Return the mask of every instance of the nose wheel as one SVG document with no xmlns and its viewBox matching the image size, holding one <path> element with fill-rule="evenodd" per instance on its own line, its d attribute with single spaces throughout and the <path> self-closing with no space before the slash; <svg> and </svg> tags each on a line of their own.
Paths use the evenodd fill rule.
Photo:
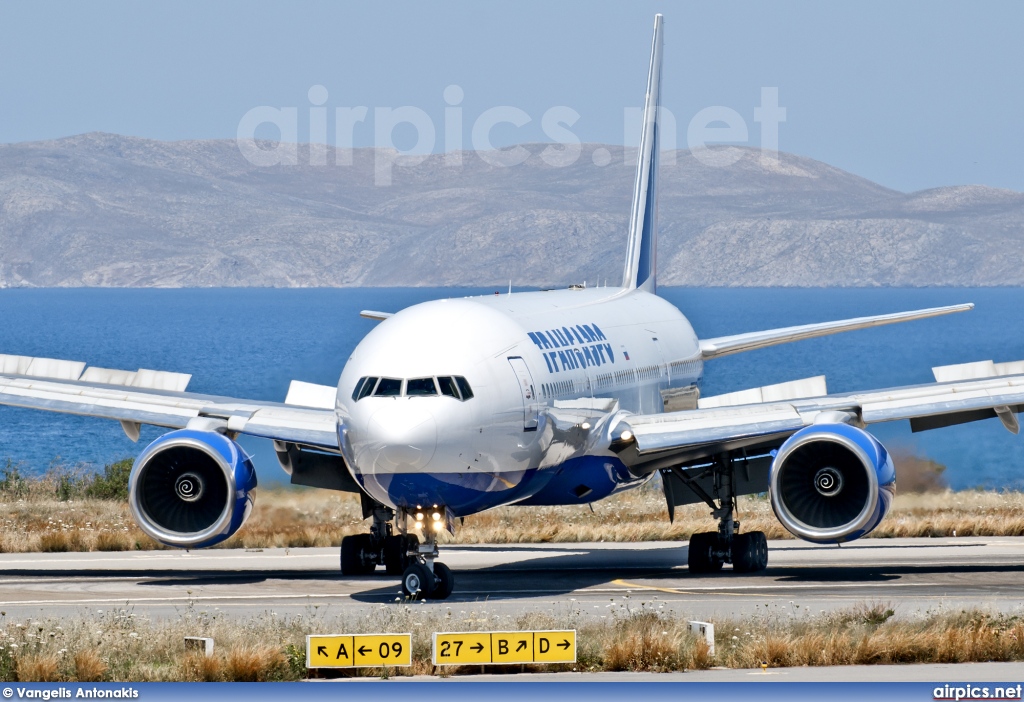
<svg viewBox="0 0 1024 702">
<path fill-rule="evenodd" d="M 422 543 L 417 543 L 414 551 L 410 552 L 413 560 L 402 574 L 402 591 L 406 598 L 443 600 L 450 596 L 454 587 L 454 577 L 449 567 L 436 560 L 438 553 L 435 536 L 427 532 Z"/>
<path fill-rule="evenodd" d="M 454 585 L 454 577 L 450 568 L 438 561 L 437 533 L 448 528 L 450 521 L 444 507 L 437 506 L 425 512 L 416 508 L 414 525 L 416 533 L 393 533 L 391 521 L 396 515 L 394 510 L 375 502 L 364 508 L 364 514 L 374 516 L 370 534 L 351 535 L 344 538 L 341 545 L 341 573 L 347 576 L 369 575 L 374 573 L 379 565 L 384 565 L 387 575 L 401 575 L 402 591 L 407 598 L 444 600 L 451 595 Z M 397 516 L 398 529 L 404 532 L 410 513 L 402 508 Z"/>
<path fill-rule="evenodd" d="M 424 562 L 417 561 L 409 566 L 402 575 L 402 590 L 406 597 L 412 599 L 426 599 L 443 600 L 451 595 L 454 585 L 454 577 L 449 567 L 440 562 L 433 562 L 433 570 Z"/>
</svg>

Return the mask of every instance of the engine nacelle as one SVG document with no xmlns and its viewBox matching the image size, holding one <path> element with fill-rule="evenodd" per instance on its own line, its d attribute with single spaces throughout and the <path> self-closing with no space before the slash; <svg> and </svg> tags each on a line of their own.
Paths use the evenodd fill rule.
<svg viewBox="0 0 1024 702">
<path fill-rule="evenodd" d="M 254 497 L 251 493 L 257 483 L 255 470 L 249 458 L 235 441 L 215 432 L 183 429 L 165 434 L 147 447 L 135 462 L 129 480 L 129 505 L 134 518 L 143 532 L 165 545 L 186 548 L 211 546 L 230 537 L 242 526 L 252 511 Z"/>
<path fill-rule="evenodd" d="M 873 436 L 858 428 L 844 424 L 824 424 L 807 427 L 792 435 L 780 448 L 770 468 L 769 489 L 771 505 L 777 517 L 786 529 L 799 538 L 816 543 L 841 543 L 856 540 L 875 529 L 889 510 L 895 490 L 895 472 L 889 453 Z"/>
</svg>

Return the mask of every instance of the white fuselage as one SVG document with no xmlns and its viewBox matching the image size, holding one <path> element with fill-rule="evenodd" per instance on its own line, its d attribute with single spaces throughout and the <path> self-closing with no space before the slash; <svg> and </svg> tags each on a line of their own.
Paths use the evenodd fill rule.
<svg viewBox="0 0 1024 702">
<path fill-rule="evenodd" d="M 701 354 L 694 330 L 679 310 L 662 298 L 637 290 L 599 288 L 506 294 L 434 301 L 411 306 L 380 323 L 357 346 L 341 373 L 336 404 L 342 451 L 353 475 L 372 497 L 393 508 L 444 503 L 457 517 L 512 502 L 571 504 L 596 500 L 619 488 L 640 483 L 603 444 L 569 461 L 559 461 L 549 411 L 583 398 L 616 399 L 620 410 L 636 413 L 662 412 L 664 388 L 698 385 L 702 374 Z M 352 397 L 363 378 L 420 379 L 418 384 L 403 384 L 401 395 Z M 440 394 L 414 396 L 411 391 L 433 377 L 438 387 L 450 377 L 463 377 L 473 392 L 470 399 Z"/>
</svg>

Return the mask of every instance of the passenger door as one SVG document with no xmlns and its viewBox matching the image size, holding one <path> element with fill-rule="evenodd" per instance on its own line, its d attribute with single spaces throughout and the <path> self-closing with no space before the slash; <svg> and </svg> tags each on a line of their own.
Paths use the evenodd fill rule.
<svg viewBox="0 0 1024 702">
<path fill-rule="evenodd" d="M 535 431 L 538 426 L 538 418 L 537 411 L 538 407 L 537 396 L 531 372 L 522 357 L 515 356 L 507 358 L 517 378 L 522 397 L 524 417 L 523 419 L 524 431 Z"/>
</svg>

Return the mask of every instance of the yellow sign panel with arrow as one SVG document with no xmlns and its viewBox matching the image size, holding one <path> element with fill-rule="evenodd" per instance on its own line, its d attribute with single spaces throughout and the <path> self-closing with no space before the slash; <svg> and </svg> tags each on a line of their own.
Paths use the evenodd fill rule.
<svg viewBox="0 0 1024 702">
<path fill-rule="evenodd" d="M 383 634 L 361 635 L 307 635 L 306 668 L 337 668 L 360 667 L 411 666 L 411 634 Z"/>
<path fill-rule="evenodd" d="M 435 665 L 530 663 L 572 663 L 576 661 L 577 651 L 575 630 L 558 631 L 514 632 L 456 632 L 434 633 L 433 660 Z"/>
</svg>

